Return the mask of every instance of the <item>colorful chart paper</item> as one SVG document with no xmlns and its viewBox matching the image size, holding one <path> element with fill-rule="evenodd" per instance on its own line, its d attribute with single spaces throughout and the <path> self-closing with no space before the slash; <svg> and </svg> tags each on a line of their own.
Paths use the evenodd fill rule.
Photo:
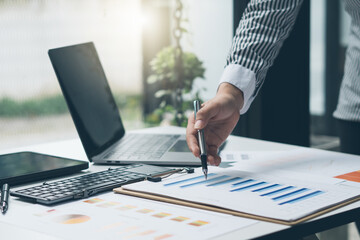
<svg viewBox="0 0 360 240">
<path fill-rule="evenodd" d="M 55 218 L 53 220 L 58 223 L 63 224 L 78 224 L 86 222 L 90 220 L 91 218 L 89 216 L 78 214 L 69 214 L 65 215 L 62 215 Z"/>
<path fill-rule="evenodd" d="M 172 218 L 171 220 L 179 222 L 181 222 L 189 220 L 190 218 L 185 217 L 181 216 L 177 216 L 179 217 Z"/>
<path fill-rule="evenodd" d="M 138 207 L 131 205 L 125 205 L 117 208 L 115 209 L 123 211 L 134 209 Z"/>
<path fill-rule="evenodd" d="M 202 220 L 199 220 L 189 223 L 189 225 L 195 226 L 199 227 L 204 225 L 209 224 L 209 222 L 201 221 Z"/>
<path fill-rule="evenodd" d="M 173 214 L 161 212 L 153 215 L 152 214 L 153 217 L 162 218 L 168 217 L 172 215 Z"/>
<path fill-rule="evenodd" d="M 14 225 L 41 232 L 62 239 L 85 239 L 89 240 L 108 239 L 127 239 L 131 240 L 152 239 L 164 240 L 179 239 L 196 239 L 198 240 L 212 238 L 254 223 L 255 221 L 222 214 L 179 206 L 166 204 L 112 193 L 108 193 L 95 197 L 66 204 L 62 204 L 50 208 L 45 206 L 35 205 L 14 208 L 5 218 L 0 218 L 0 221 L 5 221 Z M 19 219 L 19 215 L 24 217 Z"/>
<path fill-rule="evenodd" d="M 148 213 L 154 212 L 154 210 L 148 209 L 141 209 L 136 212 L 147 214 Z"/>
<path fill-rule="evenodd" d="M 86 203 L 95 204 L 93 203 L 98 203 L 104 201 L 103 199 L 97 198 L 93 198 L 91 199 L 83 201 Z"/>
<path fill-rule="evenodd" d="M 360 171 L 356 171 L 352 172 L 340 175 L 335 177 L 336 178 L 347 180 L 349 181 L 356 182 L 360 183 Z"/>
</svg>

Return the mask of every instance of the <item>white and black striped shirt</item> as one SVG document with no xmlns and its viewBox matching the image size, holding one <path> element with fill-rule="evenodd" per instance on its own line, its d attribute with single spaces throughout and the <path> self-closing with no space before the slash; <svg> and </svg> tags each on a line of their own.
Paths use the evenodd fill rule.
<svg viewBox="0 0 360 240">
<path fill-rule="evenodd" d="M 227 63 L 220 81 L 220 83 L 225 82 L 231 83 L 244 92 L 244 106 L 239 113 L 243 114 L 247 111 L 258 92 L 265 78 L 267 71 L 272 65 L 281 48 L 283 42 L 288 36 L 294 24 L 303 0 L 251 0 L 244 12 L 236 32 L 230 52 L 227 59 Z M 352 19 L 349 45 L 347 51 L 345 67 L 345 72 L 340 93 L 338 107 L 334 114 L 336 118 L 354 121 L 360 121 L 360 13 L 360 0 L 344 0 L 346 10 L 350 15 Z"/>
<path fill-rule="evenodd" d="M 344 120 L 360 122 L 360 0 L 344 0 L 345 9 L 351 17 L 350 33 L 348 46 L 346 52 L 345 64 L 344 69 L 344 74 L 341 85 L 338 103 L 337 108 L 333 115 L 336 118 Z"/>
</svg>

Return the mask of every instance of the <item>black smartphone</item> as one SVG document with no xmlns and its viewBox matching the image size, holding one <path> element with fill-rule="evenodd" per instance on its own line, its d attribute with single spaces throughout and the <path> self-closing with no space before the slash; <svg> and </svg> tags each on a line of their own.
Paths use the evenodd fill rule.
<svg viewBox="0 0 360 240">
<path fill-rule="evenodd" d="M 56 177 L 68 175 L 79 171 L 85 169 L 89 168 L 89 163 L 85 161 L 78 160 L 54 156 L 33 152 L 17 152 L 8 154 L 0 155 L 0 184 L 8 183 L 11 186 L 20 184 L 33 182 L 39 180 Z"/>
</svg>

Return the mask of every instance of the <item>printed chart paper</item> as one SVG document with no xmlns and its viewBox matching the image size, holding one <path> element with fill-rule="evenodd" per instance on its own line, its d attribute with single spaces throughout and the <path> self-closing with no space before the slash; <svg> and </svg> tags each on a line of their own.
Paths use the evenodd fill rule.
<svg viewBox="0 0 360 240">
<path fill-rule="evenodd" d="M 188 174 L 167 179 L 159 183 L 145 182 L 124 186 L 125 189 L 141 192 L 150 193 L 174 198 L 228 209 L 259 216 L 269 218 L 285 221 L 294 221 L 318 211 L 348 200 L 360 195 L 359 189 L 349 186 L 341 185 L 342 179 L 316 177 L 308 174 L 282 171 L 272 171 L 271 174 L 261 173 L 256 173 L 232 170 L 220 170 L 212 167 L 206 181 L 200 169 L 196 174 Z"/>
<path fill-rule="evenodd" d="M 5 217 L 0 220 L 9 223 L 64 239 L 134 239 L 152 239 L 156 240 L 189 239 L 206 239 L 215 237 L 255 223 L 256 221 L 224 214 L 217 213 L 168 204 L 111 193 L 108 193 L 75 202 L 59 205 L 54 207 L 50 207 L 38 205 L 30 205 L 11 209 Z M 22 218 L 18 218 L 21 214 Z"/>
<path fill-rule="evenodd" d="M 287 171 L 291 171 L 331 177 L 334 177 L 360 170 L 360 156 L 321 150 L 308 148 L 298 148 L 293 150 L 279 151 L 221 151 L 222 163 L 229 168 L 238 170 L 254 172 L 259 172 L 264 171 L 269 173 L 272 171 L 281 169 Z"/>
</svg>

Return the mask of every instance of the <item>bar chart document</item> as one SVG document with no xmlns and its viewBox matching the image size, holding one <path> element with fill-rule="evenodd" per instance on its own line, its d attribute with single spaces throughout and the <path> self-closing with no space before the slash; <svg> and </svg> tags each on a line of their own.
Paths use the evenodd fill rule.
<svg viewBox="0 0 360 240">
<path fill-rule="evenodd" d="M 267 220 L 287 224 L 294 224 L 299 222 L 299 220 L 307 220 L 309 216 L 313 217 L 325 212 L 329 210 L 357 200 L 360 194 L 359 188 L 343 185 L 344 180 L 293 172 L 279 171 L 273 171 L 270 173 L 256 173 L 233 170 L 225 170 L 216 171 L 214 167 L 210 172 L 206 181 L 199 170 L 194 174 L 188 174 L 166 179 L 159 183 L 143 182 L 125 186 L 114 191 L 127 194 L 138 193 L 146 197 L 152 196 L 159 197 L 163 199 L 167 198 L 192 204 L 199 204 L 205 206 L 232 212 L 236 215 L 252 217 L 256 219 Z"/>
</svg>

